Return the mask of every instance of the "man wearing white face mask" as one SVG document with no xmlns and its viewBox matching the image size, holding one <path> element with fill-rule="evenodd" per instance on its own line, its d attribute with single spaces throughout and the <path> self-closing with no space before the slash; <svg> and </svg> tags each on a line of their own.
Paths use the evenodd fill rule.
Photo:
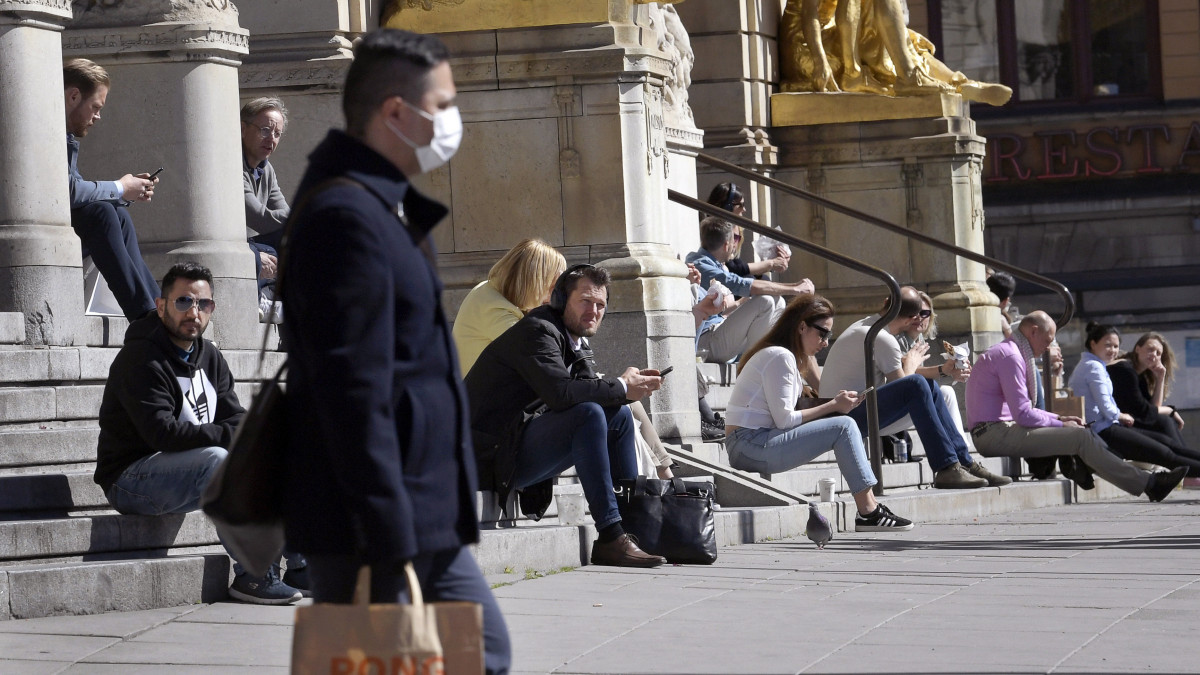
<svg viewBox="0 0 1200 675">
<path fill-rule="evenodd" d="M 450 160 L 463 136 L 448 52 L 438 38 L 385 28 L 366 35 L 356 48 L 344 88 L 345 131 L 332 130 L 312 154 L 285 233 L 277 287 L 289 314 L 282 328 L 289 359 L 287 399 L 291 450 L 285 492 L 288 547 L 306 555 L 314 602 L 349 603 L 360 566 L 371 566 L 371 602 L 397 602 L 407 596 L 403 565 L 412 562 L 426 599 L 475 601 L 483 606 L 485 663 L 488 673 L 507 673 L 511 652 L 503 615 L 467 546 L 479 540 L 475 511 L 476 474 L 465 394 L 447 321 L 440 302 L 442 285 L 436 273 L 430 230 L 447 214 L 447 208 L 412 189 L 407 177 L 432 170 Z"/>
</svg>

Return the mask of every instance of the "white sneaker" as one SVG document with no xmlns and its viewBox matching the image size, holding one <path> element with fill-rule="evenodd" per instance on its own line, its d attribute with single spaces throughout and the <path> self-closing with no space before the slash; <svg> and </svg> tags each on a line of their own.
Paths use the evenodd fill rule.
<svg viewBox="0 0 1200 675">
<path fill-rule="evenodd" d="M 260 296 L 259 311 L 259 322 L 266 323 L 282 324 L 283 320 L 283 313 L 281 301 L 273 301 L 264 296 Z"/>
</svg>

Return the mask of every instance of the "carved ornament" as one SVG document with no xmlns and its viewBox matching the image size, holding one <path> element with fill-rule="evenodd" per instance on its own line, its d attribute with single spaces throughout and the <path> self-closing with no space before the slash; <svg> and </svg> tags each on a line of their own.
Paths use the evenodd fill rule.
<svg viewBox="0 0 1200 675">
<path fill-rule="evenodd" d="M 204 60 L 209 59 L 236 64 L 233 60 L 249 52 L 249 35 L 247 31 L 239 28 L 231 29 L 203 26 L 156 25 L 152 26 L 131 26 L 123 29 L 70 30 L 63 36 L 62 47 L 64 57 L 111 57 L 120 54 L 135 54 L 145 52 L 177 51 L 186 53 L 186 60 Z"/>
<path fill-rule="evenodd" d="M 232 0 L 72 0 L 75 19 L 70 26 L 74 28 L 88 28 L 138 26 L 167 22 L 176 23 L 211 23 L 234 28 L 238 27 L 238 12 Z"/>
</svg>

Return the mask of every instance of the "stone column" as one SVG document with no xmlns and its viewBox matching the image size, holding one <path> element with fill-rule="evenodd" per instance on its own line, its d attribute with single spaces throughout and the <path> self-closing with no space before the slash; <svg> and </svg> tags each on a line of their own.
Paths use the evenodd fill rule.
<svg viewBox="0 0 1200 675">
<path fill-rule="evenodd" d="M 157 0 L 142 2 L 111 0 L 80 11 L 62 40 L 64 56 L 90 58 L 108 69 L 112 83 L 103 117 L 81 145 L 79 165 L 84 177 L 110 178 L 165 167 L 154 201 L 131 208 L 144 257 L 155 275 L 160 278 L 171 264 L 189 259 L 211 268 L 219 307 L 208 336 L 224 348 L 257 348 L 260 334 L 253 257 L 245 241 L 245 220 L 241 172 L 238 72 L 241 57 L 247 53 L 248 33 L 238 25 L 238 12 L 230 0 Z"/>
<path fill-rule="evenodd" d="M 418 179 L 421 189 L 451 206 L 451 218 L 435 231 L 451 309 L 502 253 L 524 237 L 539 237 L 560 248 L 570 263 L 593 262 L 605 266 L 614 277 L 608 314 L 594 343 L 602 371 L 615 375 L 628 366 L 677 369 L 666 386 L 647 403 L 661 436 L 694 439 L 700 435 L 694 372 L 694 330 L 685 267 L 669 244 L 677 224 L 668 222 L 666 192 L 675 157 L 669 150 L 663 88 L 677 71 L 667 48 L 662 6 L 618 0 L 574 0 L 553 5 L 554 16 L 531 16 L 527 0 L 513 0 L 476 7 L 434 4 L 428 9 L 400 2 L 388 25 L 439 34 L 450 46 L 465 128 L 463 146 L 450 165 Z"/>
<path fill-rule="evenodd" d="M 890 98 L 861 94 L 801 94 L 774 95 L 775 139 L 780 148 L 779 179 L 937 239 L 982 253 L 984 224 L 980 171 L 984 154 L 984 139 L 977 135 L 967 106 L 956 93 L 912 98 Z M 985 349 L 1000 339 L 994 300 L 985 287 L 983 266 L 795 198 L 784 196 L 778 199 L 778 219 L 787 231 L 890 271 L 901 284 L 910 284 L 932 295 L 940 332 L 947 340 L 970 340 L 975 351 Z M 838 305 L 838 328 L 877 310 L 886 294 L 883 285 L 860 274 L 804 255 L 798 261 L 813 272 L 814 283 Z"/>
<path fill-rule="evenodd" d="M 80 244 L 70 226 L 60 40 L 60 31 L 71 17 L 70 0 L 0 0 L 0 121 L 0 244 L 0 312 L 21 312 L 25 318 L 27 343 L 38 345 L 73 345 L 82 325 L 83 299 Z"/>
</svg>

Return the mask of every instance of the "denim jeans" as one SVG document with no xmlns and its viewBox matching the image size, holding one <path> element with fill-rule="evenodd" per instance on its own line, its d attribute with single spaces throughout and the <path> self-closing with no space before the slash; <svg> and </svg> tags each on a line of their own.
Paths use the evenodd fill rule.
<svg viewBox="0 0 1200 675">
<path fill-rule="evenodd" d="M 126 468 L 106 493 L 109 503 L 121 514 L 155 516 L 193 512 L 199 509 L 201 496 L 212 474 L 227 454 L 225 449 L 218 447 L 204 447 L 180 452 L 159 452 L 138 459 Z M 289 570 L 305 566 L 304 558 L 297 553 L 285 552 Z M 235 574 L 242 574 L 242 568 L 235 558 L 233 567 Z"/>
<path fill-rule="evenodd" d="M 511 646 L 506 623 L 493 594 L 468 548 L 463 547 L 432 553 L 419 554 L 412 562 L 426 601 L 463 601 L 479 603 L 483 609 L 483 627 L 486 673 L 499 675 L 508 672 L 511 665 Z M 347 603 L 352 601 L 359 568 L 365 563 L 353 555 L 311 555 L 309 563 L 314 602 Z M 371 564 L 371 603 L 409 602 L 402 560 L 394 562 Z"/>
<path fill-rule="evenodd" d="M 944 403 L 938 382 L 915 374 L 879 386 L 876 391 L 879 413 L 879 425 L 881 429 L 890 425 L 907 415 L 911 417 L 912 422 L 924 446 L 931 469 L 938 471 L 958 462 L 965 468 L 973 464 L 968 448 L 951 414 Z M 864 402 L 847 414 L 856 421 L 863 435 L 867 433 L 867 407 Z"/>
<path fill-rule="evenodd" d="M 786 430 L 770 428 L 749 429 L 743 428 L 736 429 L 726 442 L 730 465 L 734 468 L 750 472 L 765 473 L 779 473 L 810 462 L 832 448 L 840 471 L 854 495 L 873 486 L 877 482 L 862 442 L 862 436 L 853 420 L 843 416 L 821 418 Z"/>
<path fill-rule="evenodd" d="M 637 463 L 633 419 L 628 407 L 623 405 L 603 407 L 596 403 L 584 402 L 561 411 L 550 411 L 533 420 L 526 426 L 521 440 L 513 482 L 516 489 L 522 489 L 558 475 L 571 466 L 575 466 L 589 507 L 598 529 L 621 521 L 613 488 L 619 478 L 637 478 Z"/>
</svg>

